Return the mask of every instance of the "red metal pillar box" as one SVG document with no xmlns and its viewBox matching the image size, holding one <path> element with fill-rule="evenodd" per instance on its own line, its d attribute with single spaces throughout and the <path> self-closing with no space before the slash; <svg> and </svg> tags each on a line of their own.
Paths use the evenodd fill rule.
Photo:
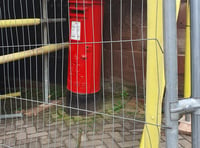
<svg viewBox="0 0 200 148">
<path fill-rule="evenodd" d="M 85 108 L 86 100 L 88 104 L 92 100 L 94 104 L 94 95 L 100 91 L 101 69 L 102 36 L 103 20 L 103 0 L 69 0 L 69 12 L 70 20 L 69 18 L 70 30 L 69 40 L 70 44 L 69 48 L 68 65 L 68 70 L 67 87 L 68 91 L 67 100 L 67 104 L 73 107 L 78 107 L 84 109 L 89 109 Z"/>
</svg>

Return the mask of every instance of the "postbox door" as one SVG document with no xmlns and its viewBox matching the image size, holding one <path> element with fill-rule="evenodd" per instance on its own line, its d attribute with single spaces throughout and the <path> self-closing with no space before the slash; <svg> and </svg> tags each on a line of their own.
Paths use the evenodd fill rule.
<svg viewBox="0 0 200 148">
<path fill-rule="evenodd" d="M 68 84 L 69 82 L 68 88 L 74 92 L 83 93 L 88 93 L 92 92 L 91 87 L 92 79 L 91 75 L 92 71 L 92 62 L 91 64 L 92 58 L 92 44 L 88 44 L 87 41 L 91 39 L 90 34 L 91 34 L 88 29 L 88 26 L 90 29 L 90 25 L 87 20 L 88 14 L 87 8 L 79 8 L 71 7 L 70 10 L 70 43 L 71 43 L 69 51 L 69 62 L 68 71 L 71 75 L 68 75 Z"/>
</svg>

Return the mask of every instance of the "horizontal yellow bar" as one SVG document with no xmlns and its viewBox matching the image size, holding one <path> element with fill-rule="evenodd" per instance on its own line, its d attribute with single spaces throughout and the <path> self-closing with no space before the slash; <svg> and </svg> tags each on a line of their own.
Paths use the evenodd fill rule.
<svg viewBox="0 0 200 148">
<path fill-rule="evenodd" d="M 14 92 L 16 93 L 12 93 L 1 95 L 0 96 L 0 100 L 6 99 L 14 97 L 18 97 L 21 96 L 21 92 Z"/>
<path fill-rule="evenodd" d="M 34 56 L 45 54 L 52 52 L 54 52 L 61 49 L 66 48 L 68 47 L 68 43 L 63 43 L 61 44 L 52 44 L 37 48 L 24 51 L 14 53 L 0 56 L 0 64 L 2 64 L 18 60 Z"/>
<path fill-rule="evenodd" d="M 14 19 L 4 20 L 0 20 L 0 28 L 3 28 L 16 27 L 26 26 L 37 25 L 41 23 L 41 19 L 37 18 L 31 18 L 27 19 Z"/>
</svg>

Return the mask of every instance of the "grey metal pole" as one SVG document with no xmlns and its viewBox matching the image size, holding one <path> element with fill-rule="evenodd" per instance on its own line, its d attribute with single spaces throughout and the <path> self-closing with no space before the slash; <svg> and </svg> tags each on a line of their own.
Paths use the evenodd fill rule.
<svg viewBox="0 0 200 148">
<path fill-rule="evenodd" d="M 178 100 L 178 91 L 177 64 L 177 38 L 176 17 L 176 1 L 174 0 L 164 0 L 163 3 L 163 16 L 164 24 L 163 22 L 164 32 L 164 48 L 165 68 L 165 78 L 166 82 L 165 103 L 165 111 L 166 125 L 170 128 L 167 128 L 165 132 L 166 134 L 166 147 L 169 148 L 177 148 L 178 146 L 178 114 L 173 114 L 173 118 L 171 112 L 170 114 L 170 110 L 171 106 L 173 108 L 174 106 L 169 104 Z"/>
<path fill-rule="evenodd" d="M 0 115 L 0 121 L 2 119 L 15 118 L 22 118 L 23 116 L 23 114 L 21 113 L 17 114 L 10 114 Z"/>
<path fill-rule="evenodd" d="M 48 97 L 49 91 L 48 93 L 49 79 L 49 75 L 48 60 L 48 54 L 45 54 L 44 57 L 44 91 L 45 103 L 48 103 Z M 46 45 L 47 43 L 47 22 L 45 23 L 43 23 L 43 44 Z M 43 0 L 43 19 L 46 20 L 48 16 L 47 11 L 47 0 Z"/>
<path fill-rule="evenodd" d="M 200 99 L 200 58 L 200 1 L 198 0 L 190 0 L 191 24 L 191 60 L 192 82 L 192 86 L 191 84 L 192 90 L 192 98 Z M 194 148 L 198 148 L 200 145 L 200 109 L 197 109 L 196 111 L 192 113 L 192 147 Z"/>
</svg>

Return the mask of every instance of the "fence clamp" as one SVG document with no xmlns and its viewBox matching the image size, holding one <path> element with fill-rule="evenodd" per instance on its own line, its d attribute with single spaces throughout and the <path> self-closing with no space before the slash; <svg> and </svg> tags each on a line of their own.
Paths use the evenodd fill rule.
<svg viewBox="0 0 200 148">
<path fill-rule="evenodd" d="M 183 98 L 185 99 L 179 99 L 179 101 L 174 102 L 170 103 L 170 111 L 172 119 L 174 119 L 173 116 L 173 114 L 180 114 L 178 115 L 182 114 L 191 113 L 197 110 L 198 109 L 200 109 L 200 99 L 189 98 L 187 99 Z"/>
</svg>

